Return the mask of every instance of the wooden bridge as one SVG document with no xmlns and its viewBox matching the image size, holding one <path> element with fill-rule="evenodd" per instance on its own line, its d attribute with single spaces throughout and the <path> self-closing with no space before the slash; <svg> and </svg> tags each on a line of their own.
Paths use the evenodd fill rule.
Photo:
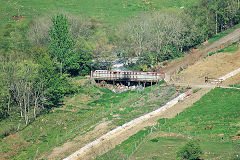
<svg viewBox="0 0 240 160">
<path fill-rule="evenodd" d="M 165 78 L 165 73 L 161 72 L 145 72 L 127 71 L 118 71 L 100 70 L 96 70 L 91 72 L 91 77 L 95 79 L 96 80 L 113 81 L 117 81 L 134 82 L 159 82 Z"/>
</svg>

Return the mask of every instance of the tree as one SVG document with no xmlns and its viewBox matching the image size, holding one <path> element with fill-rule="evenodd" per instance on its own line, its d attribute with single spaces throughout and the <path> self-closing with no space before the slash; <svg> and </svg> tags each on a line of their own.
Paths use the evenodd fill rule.
<svg viewBox="0 0 240 160">
<path fill-rule="evenodd" d="M 188 141 L 181 149 L 180 147 L 180 149 L 177 153 L 177 159 L 184 160 L 198 160 L 202 159 L 200 157 L 203 153 L 200 147 L 200 146 L 197 141 L 193 140 Z"/>
<path fill-rule="evenodd" d="M 73 70 L 70 70 L 71 74 L 74 75 L 79 74 L 84 76 L 85 75 L 89 74 L 91 70 L 91 66 L 93 57 L 93 47 L 86 41 L 82 38 L 80 37 L 77 41 L 75 45 L 74 51 L 75 53 L 75 61 L 77 64 L 75 65 L 78 65 L 77 70 L 73 68 Z"/>
<path fill-rule="evenodd" d="M 74 43 L 73 39 L 70 35 L 69 31 L 70 29 L 70 25 L 65 15 L 60 14 L 52 18 L 52 25 L 50 28 L 49 33 L 51 41 L 50 44 L 50 52 L 52 56 L 52 57 L 56 57 L 59 62 L 60 62 L 61 66 L 61 73 L 66 72 L 67 72 L 66 66 L 73 62 L 71 60 L 74 53 L 73 50 Z"/>
<path fill-rule="evenodd" d="M 0 120 L 4 119 L 5 118 L 9 115 L 8 107 L 8 103 L 7 105 L 9 95 L 7 91 L 8 91 L 7 87 L 6 86 L 3 81 L 4 81 L 4 78 L 2 74 L 1 73 L 3 72 L 0 72 L 0 80 L 1 78 L 0 85 Z"/>
<path fill-rule="evenodd" d="M 51 19 L 49 19 L 49 16 L 45 16 L 45 17 L 36 18 L 36 19 L 30 21 L 28 33 L 27 31 L 27 37 L 30 41 L 33 46 L 38 46 L 45 47 L 49 44 L 50 40 L 49 29 L 51 25 Z M 87 39 L 91 37 L 91 35 L 95 32 L 91 29 L 91 25 L 90 22 L 87 21 L 86 17 L 85 17 L 81 15 L 79 16 L 68 14 L 67 15 L 70 26 L 69 32 L 71 37 L 73 37 L 74 41 L 78 39 L 79 37 L 80 36 L 85 38 L 83 39 Z"/>
<path fill-rule="evenodd" d="M 34 93 L 34 99 L 38 101 L 39 104 L 44 106 L 45 109 L 50 109 L 59 105 L 63 100 L 64 95 L 75 92 L 75 88 L 68 82 L 67 75 L 59 73 L 58 71 L 58 67 L 56 65 L 56 60 L 52 59 L 51 58 L 47 50 L 43 48 L 33 48 L 31 51 L 31 55 L 33 55 L 34 60 L 38 65 L 39 63 L 39 72 L 37 77 L 36 78 L 35 88 Z M 40 105 L 36 105 L 36 109 L 38 106 Z"/>
<path fill-rule="evenodd" d="M 194 25 L 190 16 L 180 11 L 177 15 L 171 12 L 165 12 L 163 13 L 155 12 L 150 14 L 140 15 L 139 17 L 135 17 L 129 22 L 121 27 L 120 32 L 120 36 L 124 43 L 123 46 L 130 52 L 134 50 L 135 55 L 141 57 L 139 62 L 145 65 L 150 66 L 157 63 L 157 62 L 175 58 L 181 56 L 183 52 L 187 50 L 191 47 L 199 43 L 198 36 L 200 35 L 197 30 L 198 28 Z"/>
<path fill-rule="evenodd" d="M 52 57 L 55 57 L 60 64 L 61 65 L 60 70 L 61 73 L 68 73 L 74 76 L 79 74 L 84 75 L 90 73 L 90 72 L 93 48 L 82 38 L 80 37 L 75 43 L 70 33 L 70 24 L 67 19 L 64 15 L 60 14 L 55 17 L 52 18 L 53 27 L 50 27 L 49 33 L 51 40 L 50 46 L 50 50 Z M 74 31 L 77 32 L 79 31 Z"/>
</svg>

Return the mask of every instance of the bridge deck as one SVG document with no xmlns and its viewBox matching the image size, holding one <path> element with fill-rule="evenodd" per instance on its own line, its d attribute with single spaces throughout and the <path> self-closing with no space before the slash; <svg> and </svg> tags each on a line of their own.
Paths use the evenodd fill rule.
<svg viewBox="0 0 240 160">
<path fill-rule="evenodd" d="M 146 82 L 158 82 L 164 79 L 165 77 L 165 73 L 161 72 L 145 72 L 127 71 L 118 71 L 100 70 L 96 70 L 91 72 L 91 77 L 95 79 L 96 80 L 114 81 L 123 81 L 130 82 L 128 81 Z"/>
</svg>

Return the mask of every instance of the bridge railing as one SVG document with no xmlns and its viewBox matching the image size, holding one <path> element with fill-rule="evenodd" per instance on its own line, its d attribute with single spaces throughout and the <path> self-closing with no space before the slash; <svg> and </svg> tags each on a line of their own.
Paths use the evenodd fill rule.
<svg viewBox="0 0 240 160">
<path fill-rule="evenodd" d="M 161 72 L 145 72 L 127 71 L 118 71 L 100 70 L 96 70 L 91 72 L 91 77 L 95 79 L 96 80 L 102 80 L 119 81 L 132 81 L 149 82 L 158 82 L 164 79 L 165 77 L 165 73 Z"/>
</svg>

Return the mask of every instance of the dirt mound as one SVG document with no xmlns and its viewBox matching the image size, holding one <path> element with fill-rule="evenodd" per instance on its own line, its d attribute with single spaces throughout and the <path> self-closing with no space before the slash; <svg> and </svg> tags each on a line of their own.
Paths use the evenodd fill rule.
<svg viewBox="0 0 240 160">
<path fill-rule="evenodd" d="M 13 19 L 17 21 L 22 21 L 26 19 L 26 17 L 24 16 L 12 16 L 12 20 Z"/>
</svg>

